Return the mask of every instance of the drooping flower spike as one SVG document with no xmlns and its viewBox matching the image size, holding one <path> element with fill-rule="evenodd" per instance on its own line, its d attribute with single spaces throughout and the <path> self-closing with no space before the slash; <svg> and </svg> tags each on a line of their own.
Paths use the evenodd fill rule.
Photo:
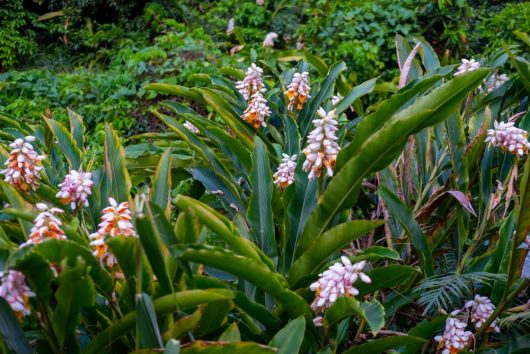
<svg viewBox="0 0 530 354">
<path fill-rule="evenodd" d="M 18 319 L 22 320 L 23 317 L 31 314 L 29 303 L 29 298 L 35 296 L 35 293 L 30 290 L 25 281 L 25 276 L 20 272 L 13 270 L 8 270 L 10 271 L 0 273 L 1 280 L 0 289 L 0 297 L 4 298 L 15 313 Z"/>
<path fill-rule="evenodd" d="M 0 174 L 4 174 L 5 176 L 4 180 L 19 190 L 25 192 L 29 191 L 31 189 L 35 191 L 38 187 L 40 182 L 40 173 L 43 168 L 42 165 L 42 161 L 46 158 L 42 155 L 38 155 L 31 143 L 36 140 L 34 136 L 28 136 L 24 138 L 19 138 L 9 145 L 12 149 L 9 158 L 5 163 L 6 169 L 0 171 Z"/>
<path fill-rule="evenodd" d="M 530 148 L 530 144 L 527 139 L 528 133 L 524 130 L 518 128 L 514 126 L 514 122 L 500 122 L 494 121 L 494 129 L 489 129 L 487 132 L 487 137 L 486 142 L 490 142 L 492 146 L 496 147 L 499 146 L 503 152 L 509 151 L 512 155 L 520 157 L 528 153 L 528 149 Z"/>
<path fill-rule="evenodd" d="M 248 106 L 242 115 L 242 119 L 249 123 L 254 129 L 258 129 L 261 126 L 266 127 L 265 119 L 271 114 L 270 108 L 268 107 L 267 102 L 262 93 L 259 91 L 252 96 Z"/>
<path fill-rule="evenodd" d="M 474 299 L 469 301 L 465 303 L 465 308 L 470 310 L 471 318 L 472 323 L 474 324 L 477 330 L 482 326 L 495 310 L 495 306 L 487 296 L 481 296 L 477 294 Z M 497 324 L 497 318 L 491 324 L 489 329 L 498 333 L 500 329 Z"/>
<path fill-rule="evenodd" d="M 45 203 L 37 203 L 36 207 L 40 212 L 33 221 L 34 225 L 30 232 L 28 241 L 22 244 L 21 248 L 30 244 L 39 244 L 48 238 L 57 239 L 67 239 L 67 238 L 63 230 L 61 229 L 62 223 L 60 219 L 56 215 L 63 213 L 63 210 L 55 207 L 49 208 Z"/>
<path fill-rule="evenodd" d="M 274 32 L 269 32 L 265 38 L 263 42 L 263 47 L 267 48 L 271 48 L 274 47 L 274 41 L 278 38 L 278 34 Z"/>
<path fill-rule="evenodd" d="M 247 69 L 245 78 L 241 81 L 236 82 L 236 87 L 248 104 L 256 92 L 260 92 L 264 93 L 266 90 L 264 87 L 262 79 L 263 69 L 259 67 L 252 63 L 250 67 Z"/>
<path fill-rule="evenodd" d="M 296 165 L 297 155 L 290 156 L 286 154 L 283 154 L 282 162 L 279 166 L 277 171 L 273 175 L 274 180 L 274 184 L 281 190 L 285 189 L 286 187 L 294 182 L 294 176 Z"/>
<path fill-rule="evenodd" d="M 467 318 L 456 317 L 460 314 L 460 309 L 452 312 L 448 318 L 447 317 L 445 328 L 443 334 L 434 338 L 438 343 L 438 350 L 443 354 L 456 354 L 462 351 L 469 342 L 472 336 L 471 332 L 465 330 L 467 326 Z"/>
<path fill-rule="evenodd" d="M 309 83 L 309 75 L 307 71 L 302 73 L 295 73 L 292 81 L 287 90 L 285 94 L 289 100 L 288 109 L 289 111 L 293 111 L 296 106 L 296 110 L 302 110 L 305 102 L 311 97 L 309 94 L 311 90 Z"/>
<path fill-rule="evenodd" d="M 116 237 L 122 235 L 128 237 L 137 237 L 132 222 L 132 212 L 130 211 L 128 202 L 123 202 L 118 205 L 115 199 L 109 197 L 109 206 L 102 210 L 102 222 L 98 225 L 99 227 L 98 231 L 88 236 L 92 240 L 89 244 L 95 248 L 93 254 L 100 259 L 100 263 L 106 265 L 108 268 L 112 268 L 117 261 L 114 256 L 108 251 L 108 247 L 105 241 L 105 236 Z"/>
<path fill-rule="evenodd" d="M 457 70 L 454 75 L 455 76 L 461 75 L 462 74 L 466 72 L 472 71 L 477 69 L 480 68 L 480 63 L 472 59 L 466 60 L 468 59 L 463 59 L 461 60 L 461 64 L 457 69 Z"/>
<path fill-rule="evenodd" d="M 492 74 L 486 81 L 485 79 L 486 87 L 486 91 L 489 93 L 494 91 L 498 88 L 502 86 L 503 84 L 509 80 L 508 76 L 504 74 Z"/>
<path fill-rule="evenodd" d="M 329 307 L 340 297 L 356 296 L 360 293 L 353 285 L 358 279 L 365 283 L 371 283 L 371 279 L 363 272 L 367 261 L 362 261 L 353 265 L 347 257 L 342 256 L 341 261 L 334 264 L 325 271 L 319 275 L 319 279 L 310 285 L 310 289 L 315 292 L 315 298 L 310 307 L 317 313 L 322 312 Z"/>
<path fill-rule="evenodd" d="M 59 183 L 60 192 L 57 193 L 56 197 L 59 198 L 62 204 L 70 204 L 71 209 L 74 210 L 78 207 L 85 206 L 85 207 L 89 205 L 88 197 L 92 194 L 91 190 L 94 184 L 91 179 L 92 175 L 91 173 L 87 172 L 71 170 L 69 174 L 66 175 L 64 180 L 60 185 Z"/>
<path fill-rule="evenodd" d="M 317 112 L 320 119 L 313 120 L 314 128 L 308 136 L 307 142 L 307 146 L 303 151 L 306 156 L 306 159 L 303 165 L 303 170 L 309 172 L 308 179 L 319 178 L 324 170 L 329 177 L 333 176 L 333 169 L 335 165 L 337 155 L 340 150 L 340 146 L 336 142 L 337 138 L 335 133 L 338 129 L 337 127 L 338 123 L 336 119 L 334 110 L 326 113 L 322 107 Z"/>
</svg>

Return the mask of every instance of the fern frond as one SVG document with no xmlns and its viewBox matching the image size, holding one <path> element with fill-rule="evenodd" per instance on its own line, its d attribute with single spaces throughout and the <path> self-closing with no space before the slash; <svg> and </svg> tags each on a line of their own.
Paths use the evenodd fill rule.
<svg viewBox="0 0 530 354">
<path fill-rule="evenodd" d="M 424 307 L 424 314 L 431 314 L 437 312 L 440 308 L 449 312 L 457 308 L 462 306 L 465 300 L 471 299 L 474 288 L 479 287 L 483 284 L 505 279 L 507 275 L 482 272 L 474 272 L 476 273 L 461 274 L 451 273 L 430 278 L 425 281 L 414 289 L 413 296 L 418 299 L 417 303 Z"/>
</svg>

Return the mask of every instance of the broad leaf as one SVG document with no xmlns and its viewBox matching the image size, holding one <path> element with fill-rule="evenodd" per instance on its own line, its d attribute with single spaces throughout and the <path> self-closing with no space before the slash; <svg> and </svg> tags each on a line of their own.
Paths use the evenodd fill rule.
<svg viewBox="0 0 530 354">
<path fill-rule="evenodd" d="M 306 324 L 304 316 L 301 316 L 291 321 L 282 329 L 275 335 L 269 344 L 270 347 L 274 347 L 278 349 L 277 354 L 294 354 L 299 353 L 300 348 L 304 337 Z"/>
</svg>

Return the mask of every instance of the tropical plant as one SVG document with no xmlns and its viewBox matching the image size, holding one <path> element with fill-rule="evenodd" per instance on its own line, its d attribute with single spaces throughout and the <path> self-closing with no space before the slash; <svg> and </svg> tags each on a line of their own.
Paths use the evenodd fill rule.
<svg viewBox="0 0 530 354">
<path fill-rule="evenodd" d="M 68 126 L 45 114 L 39 124 L 28 125 L 10 116 L 0 115 L 2 127 L 0 155 L 7 164 L 0 187 L 0 257 L 3 270 L 0 286 L 0 331 L 6 351 L 68 353 L 122 352 L 245 353 L 379 353 L 391 350 L 409 354 L 435 347 L 459 352 L 475 343 L 499 344 L 511 338 L 497 318 L 526 312 L 527 272 L 520 272 L 525 250 L 519 247 L 529 231 L 526 202 L 530 166 L 526 160 L 523 174 L 518 172 L 530 147 L 525 132 L 529 117 L 519 113 L 519 104 L 528 94 L 528 63 L 514 51 L 500 52 L 479 61 L 466 61 L 459 67 L 441 66 L 432 48 L 421 38 L 395 38 L 400 75 L 398 91 L 375 107 L 366 107 L 367 98 L 376 88 L 375 78 L 352 88 L 344 76 L 346 66 L 341 61 L 329 67 L 320 59 L 308 53 L 278 57 L 277 65 L 252 57 L 247 71 L 225 66 L 216 74 L 192 74 L 189 86 L 152 82 L 144 89 L 180 98 L 163 102 L 151 110 L 170 130 L 165 133 L 147 133 L 131 137 L 126 148 L 109 125 L 105 125 L 103 157 L 86 151 L 83 117 L 68 110 Z M 498 71 L 508 59 L 518 70 L 508 81 Z M 521 337 L 498 352 L 528 348 L 528 338 Z M 505 182 L 497 190 L 494 178 Z M 521 119 L 517 128 L 508 121 Z"/>
</svg>

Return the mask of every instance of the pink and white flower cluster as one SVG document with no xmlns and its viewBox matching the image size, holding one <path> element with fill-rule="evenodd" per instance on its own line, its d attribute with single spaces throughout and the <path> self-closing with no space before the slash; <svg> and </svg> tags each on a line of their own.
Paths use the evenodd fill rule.
<svg viewBox="0 0 530 354">
<path fill-rule="evenodd" d="M 57 194 L 56 197 L 60 199 L 62 204 L 70 204 L 71 209 L 74 210 L 79 206 L 88 206 L 89 204 L 88 197 L 92 194 L 91 190 L 94 184 L 91 179 L 92 175 L 91 173 L 87 172 L 71 170 L 69 174 L 66 175 L 64 181 L 59 186 L 60 190 Z"/>
<path fill-rule="evenodd" d="M 492 314 L 495 310 L 495 306 L 487 296 L 481 296 L 477 294 L 474 299 L 469 301 L 465 303 L 465 308 L 470 310 L 471 318 L 472 323 L 475 325 L 476 329 L 480 328 Z M 490 328 L 496 332 L 500 332 L 500 329 L 497 324 L 497 318 L 491 323 Z"/>
<path fill-rule="evenodd" d="M 19 138 L 9 145 L 12 149 L 9 158 L 5 163 L 6 169 L 0 171 L 0 174 L 6 175 L 4 180 L 19 190 L 27 192 L 30 188 L 35 191 L 38 187 L 40 182 L 40 173 L 43 168 L 42 165 L 42 161 L 46 157 L 42 155 L 38 155 L 31 143 L 36 140 L 34 136 L 27 136 L 24 138 Z"/>
<path fill-rule="evenodd" d="M 286 154 L 283 154 L 282 162 L 279 166 L 277 171 L 273 174 L 274 182 L 277 187 L 281 190 L 285 189 L 286 187 L 294 182 L 294 176 L 296 165 L 297 155 L 290 156 Z"/>
<path fill-rule="evenodd" d="M 245 79 L 236 83 L 236 87 L 248 103 L 248 106 L 241 117 L 244 120 L 248 123 L 255 129 L 257 129 L 261 126 L 266 127 L 265 119 L 271 114 L 270 108 L 268 107 L 267 102 L 263 95 L 266 91 L 262 81 L 262 76 L 263 70 L 253 63 L 247 70 Z"/>
<path fill-rule="evenodd" d="M 269 32 L 266 36 L 263 42 L 263 47 L 267 48 L 271 48 L 274 47 L 274 41 L 278 38 L 278 34 L 275 32 Z"/>
<path fill-rule="evenodd" d="M 477 69 L 480 68 L 480 63 L 472 59 L 466 60 L 468 59 L 463 59 L 461 60 L 461 64 L 457 69 L 457 70 L 454 75 L 455 76 L 461 75 L 462 74 L 466 72 L 472 71 Z"/>
<path fill-rule="evenodd" d="M 245 78 L 241 81 L 236 82 L 236 87 L 241 95 L 242 95 L 247 102 L 249 102 L 252 96 L 257 92 L 267 92 L 265 91 L 262 79 L 263 69 L 255 65 L 253 62 L 250 67 L 247 69 Z"/>
<path fill-rule="evenodd" d="M 289 100 L 288 109 L 289 111 L 293 111 L 294 107 L 298 110 L 302 110 L 305 102 L 311 97 L 309 94 L 311 90 L 309 83 L 309 75 L 307 71 L 302 73 L 295 73 L 292 81 L 285 93 Z"/>
<path fill-rule="evenodd" d="M 358 263 L 352 264 L 350 260 L 346 257 L 342 255 L 341 262 L 337 262 L 319 275 L 319 279 L 310 285 L 310 289 L 315 292 L 315 298 L 310 307 L 317 313 L 323 312 L 329 307 L 340 297 L 356 296 L 360 292 L 352 285 L 359 279 L 365 283 L 371 283 L 371 279 L 363 272 L 367 261 L 362 261 Z M 316 317 L 315 322 L 317 325 L 321 323 L 321 317 Z"/>
<path fill-rule="evenodd" d="M 508 76 L 504 74 L 494 74 L 488 78 L 485 83 L 486 85 L 486 89 L 488 93 L 494 91 L 498 88 L 502 86 L 503 84 L 509 80 Z"/>
<path fill-rule="evenodd" d="M 500 146 L 503 152 L 508 151 L 513 155 L 520 157 L 528 153 L 528 149 L 530 148 L 530 144 L 527 139 L 528 133 L 524 130 L 518 128 L 514 126 L 514 122 L 500 122 L 494 121 L 494 129 L 489 129 L 487 132 L 487 137 L 486 142 L 490 142 L 493 147 Z"/>
<path fill-rule="evenodd" d="M 29 240 L 21 245 L 21 247 L 31 244 L 39 244 L 48 238 L 57 239 L 65 239 L 67 238 L 63 230 L 61 229 L 62 223 L 60 219 L 56 215 L 63 213 L 63 210 L 55 207 L 49 208 L 45 203 L 37 203 L 36 207 L 40 212 L 33 221 L 34 225 L 31 230 L 29 236 Z"/>
<path fill-rule="evenodd" d="M 314 130 L 308 135 L 307 146 L 303 151 L 306 156 L 306 159 L 303 165 L 303 170 L 309 172 L 308 179 L 319 178 L 324 169 L 329 177 L 333 176 L 333 169 L 335 165 L 337 155 L 340 150 L 340 146 L 336 142 L 337 138 L 335 133 L 338 129 L 337 127 L 338 123 L 336 119 L 334 110 L 326 113 L 322 107 L 317 112 L 320 119 L 313 120 Z"/>
<path fill-rule="evenodd" d="M 105 264 L 108 268 L 112 268 L 117 262 L 114 256 L 108 251 L 108 247 L 105 241 L 106 236 L 116 237 L 120 235 L 128 237 L 137 237 L 132 222 L 132 213 L 129 207 L 129 202 L 123 202 L 118 205 L 118 204 L 114 198 L 109 198 L 109 206 L 102 210 L 102 222 L 98 225 L 99 227 L 98 231 L 88 236 L 91 240 L 90 245 L 95 247 L 94 255 L 99 258 L 101 264 Z"/>
<path fill-rule="evenodd" d="M 0 296 L 6 300 L 20 321 L 25 316 L 29 315 L 31 312 L 29 304 L 29 298 L 35 296 L 35 295 L 26 284 L 24 275 L 20 272 L 13 270 L 9 270 L 9 271 L 1 273 Z"/>
<path fill-rule="evenodd" d="M 463 350 L 472 336 L 471 332 L 465 330 L 467 326 L 467 318 L 456 317 L 460 313 L 460 309 L 452 312 L 446 321 L 446 325 L 443 334 L 434 338 L 438 343 L 438 350 L 441 350 L 441 354 L 455 354 Z"/>
</svg>

